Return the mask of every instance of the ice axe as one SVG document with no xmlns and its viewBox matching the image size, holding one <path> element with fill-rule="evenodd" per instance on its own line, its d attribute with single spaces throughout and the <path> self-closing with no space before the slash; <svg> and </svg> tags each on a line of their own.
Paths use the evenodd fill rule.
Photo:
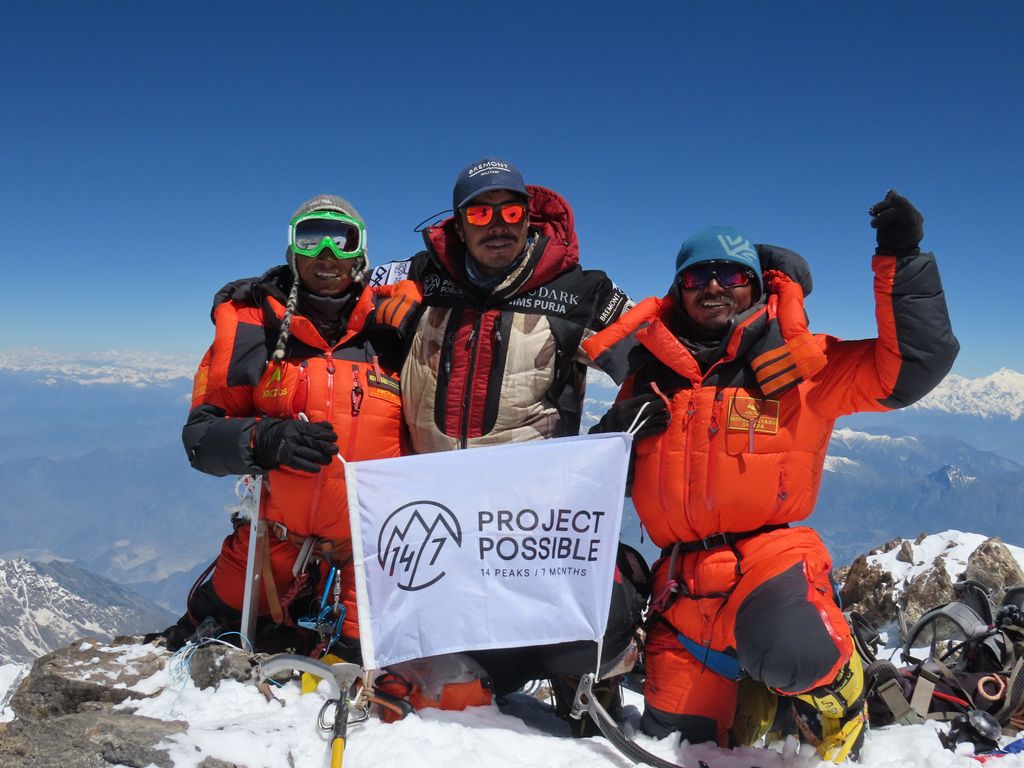
<svg viewBox="0 0 1024 768">
<path fill-rule="evenodd" d="M 330 697 L 321 711 L 321 720 L 323 712 L 332 701 L 335 703 L 335 714 L 332 729 L 332 738 L 330 768 L 341 768 L 347 735 L 347 727 L 349 708 L 348 694 L 357 679 L 361 677 L 363 670 L 359 665 L 351 663 L 329 664 L 308 657 L 292 654 L 279 654 L 260 664 L 258 668 L 259 681 L 263 682 L 279 672 L 296 670 L 308 673 L 325 680 L 330 689 Z"/>
<path fill-rule="evenodd" d="M 573 718 L 579 719 L 585 711 L 588 714 L 608 741 L 622 754 L 632 762 L 644 764 L 657 768 L 687 768 L 660 758 L 647 751 L 626 736 L 593 694 L 592 689 L 595 678 L 594 672 L 581 676 L 571 714 Z M 709 768 L 705 761 L 698 760 L 698 768 Z"/>
</svg>

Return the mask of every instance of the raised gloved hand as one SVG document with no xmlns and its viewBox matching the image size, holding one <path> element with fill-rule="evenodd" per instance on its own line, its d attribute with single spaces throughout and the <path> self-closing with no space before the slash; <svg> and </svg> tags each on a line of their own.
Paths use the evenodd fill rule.
<svg viewBox="0 0 1024 768">
<path fill-rule="evenodd" d="M 670 413 L 664 400 L 654 392 L 625 399 L 615 403 L 598 423 L 591 429 L 589 433 L 620 432 L 628 432 L 633 427 L 634 440 L 659 434 L 667 428 L 670 422 Z M 637 430 L 635 424 L 643 424 Z"/>
<path fill-rule="evenodd" d="M 253 452 L 254 461 L 265 470 L 285 466 L 308 472 L 319 472 L 321 467 L 329 464 L 333 456 L 339 452 L 337 442 L 338 436 L 328 421 L 312 423 L 295 419 L 282 419 L 265 417 L 257 424 Z"/>
<path fill-rule="evenodd" d="M 884 200 L 874 205 L 868 211 L 872 217 L 871 226 L 876 229 L 877 253 L 899 256 L 907 256 L 917 253 L 919 244 L 923 237 L 923 217 L 908 200 L 893 190 L 889 190 Z"/>
</svg>

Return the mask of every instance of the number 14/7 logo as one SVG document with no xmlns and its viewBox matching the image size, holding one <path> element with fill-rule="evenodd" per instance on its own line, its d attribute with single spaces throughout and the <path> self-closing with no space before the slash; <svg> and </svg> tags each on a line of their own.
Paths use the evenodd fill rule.
<svg viewBox="0 0 1024 768">
<path fill-rule="evenodd" d="M 446 575 L 443 565 L 445 548 L 462 547 L 462 532 L 457 518 L 448 508 L 437 502 L 422 500 L 403 505 L 390 514 L 381 527 L 378 536 L 378 563 L 388 576 L 396 579 L 398 588 L 407 591 L 417 591 L 433 585 Z"/>
</svg>

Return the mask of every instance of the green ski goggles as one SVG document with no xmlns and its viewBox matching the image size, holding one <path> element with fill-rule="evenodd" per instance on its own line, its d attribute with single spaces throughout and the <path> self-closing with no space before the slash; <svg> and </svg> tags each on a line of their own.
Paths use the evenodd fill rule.
<svg viewBox="0 0 1024 768">
<path fill-rule="evenodd" d="M 290 248 L 296 254 L 312 258 L 316 257 L 325 248 L 330 250 L 337 259 L 350 259 L 364 256 L 366 249 L 366 233 L 364 224 L 359 220 L 344 214 L 328 211 L 313 211 L 296 217 L 290 221 L 288 235 Z"/>
</svg>

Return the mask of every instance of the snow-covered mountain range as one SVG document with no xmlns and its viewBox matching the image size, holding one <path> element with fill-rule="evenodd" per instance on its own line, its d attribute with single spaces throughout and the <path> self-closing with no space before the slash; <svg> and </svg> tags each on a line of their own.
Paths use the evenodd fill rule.
<svg viewBox="0 0 1024 768">
<path fill-rule="evenodd" d="M 113 350 L 93 353 L 58 353 L 36 348 L 13 348 L 0 351 L 0 372 L 20 375 L 46 385 L 62 383 L 74 383 L 82 385 L 127 385 L 137 387 L 168 385 L 178 380 L 191 378 L 198 360 L 178 355 L 164 355 L 134 351 Z"/>
<path fill-rule="evenodd" d="M 191 379 L 199 356 L 157 354 L 127 350 L 115 350 L 80 353 L 59 353 L 36 348 L 7 348 L 0 351 L 0 374 L 22 374 L 44 384 L 64 383 L 145 386 L 168 385 L 182 379 Z M 928 395 L 912 406 L 912 410 L 975 416 L 988 419 L 1020 420 L 1024 413 L 1024 373 L 1004 368 L 986 376 L 974 379 L 951 374 Z M 595 406 L 607 408 L 614 398 L 615 386 L 605 374 L 593 369 L 588 372 L 588 383 Z"/>
<path fill-rule="evenodd" d="M 27 661 L 83 637 L 107 640 L 117 635 L 154 631 L 173 623 L 176 617 L 117 584 L 88 572 L 70 563 L 58 561 L 46 563 L 15 560 L 0 560 L 0 663 Z"/>
<path fill-rule="evenodd" d="M 234 503 L 234 478 L 211 478 L 188 467 L 179 436 L 189 404 L 192 370 L 198 359 L 131 352 L 62 355 L 34 349 L 6 349 L 0 357 L 0 558 L 59 556 L 132 588 L 176 614 L 194 577 L 212 559 L 229 527 L 225 509 Z M 951 376 L 930 399 L 907 411 L 845 418 L 834 435 L 814 523 L 821 530 L 839 565 L 879 541 L 947 527 L 965 528 L 1024 544 L 1024 467 L 1024 420 L 1011 416 L 1024 410 L 1024 375 L 1004 370 L 983 379 L 967 380 Z M 617 389 L 608 377 L 591 370 L 583 429 L 595 423 L 613 401 Z M 623 538 L 637 545 L 643 536 L 634 514 L 625 515 Z M 649 540 L 643 548 L 649 558 L 657 555 Z"/>
<path fill-rule="evenodd" d="M 1024 373 L 1003 368 L 990 375 L 976 379 L 969 379 L 953 374 L 949 375 L 929 394 L 910 408 L 918 410 L 976 416 L 986 419 L 1007 419 L 1018 422 L 1024 414 Z"/>
</svg>

